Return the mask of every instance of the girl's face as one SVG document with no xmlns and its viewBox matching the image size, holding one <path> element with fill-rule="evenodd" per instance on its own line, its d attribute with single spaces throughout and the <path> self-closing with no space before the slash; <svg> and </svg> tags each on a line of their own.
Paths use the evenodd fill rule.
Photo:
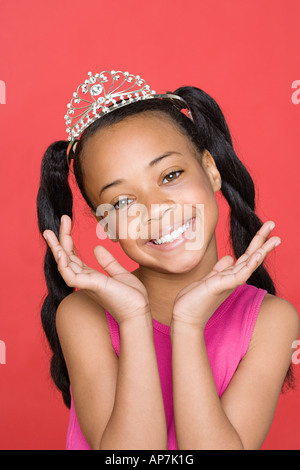
<svg viewBox="0 0 300 470">
<path fill-rule="evenodd" d="M 191 142 L 170 119 L 161 113 L 147 112 L 126 118 L 121 122 L 100 130 L 90 137 L 84 148 L 83 170 L 85 177 L 85 185 L 87 193 L 96 208 L 103 208 L 102 204 L 108 204 L 111 210 L 102 213 L 105 217 L 101 224 L 108 226 L 126 254 L 141 266 L 167 273 L 183 273 L 191 270 L 201 261 L 214 236 L 219 214 L 214 194 L 221 186 L 220 175 L 210 154 L 206 151 L 200 156 Z"/>
</svg>

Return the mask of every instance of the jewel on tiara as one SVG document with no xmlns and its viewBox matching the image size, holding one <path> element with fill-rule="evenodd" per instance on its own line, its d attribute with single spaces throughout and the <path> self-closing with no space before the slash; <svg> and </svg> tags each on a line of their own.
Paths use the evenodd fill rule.
<svg viewBox="0 0 300 470">
<path fill-rule="evenodd" d="M 67 106 L 68 109 L 65 118 L 67 129 L 69 145 L 67 154 L 76 140 L 87 127 L 100 117 L 116 109 L 137 101 L 152 98 L 167 98 L 173 100 L 182 108 L 188 108 L 187 104 L 180 96 L 170 93 L 157 95 L 144 80 L 138 75 L 133 75 L 128 72 L 116 71 L 112 70 L 94 74 L 88 72 L 89 78 L 83 83 L 79 85 L 70 102 Z M 190 113 L 188 109 L 189 117 L 193 119 Z"/>
</svg>

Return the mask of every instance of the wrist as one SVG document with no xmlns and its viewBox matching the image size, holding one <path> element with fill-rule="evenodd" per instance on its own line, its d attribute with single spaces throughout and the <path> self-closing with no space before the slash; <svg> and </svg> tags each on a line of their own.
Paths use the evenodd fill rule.
<svg viewBox="0 0 300 470">
<path fill-rule="evenodd" d="M 119 329 L 125 329 L 130 328 L 128 329 L 137 328 L 147 328 L 152 330 L 153 329 L 153 325 L 151 311 L 149 310 L 145 310 L 140 312 L 136 312 L 133 314 L 128 314 L 128 316 L 123 317 L 121 321 L 119 323 Z"/>
<path fill-rule="evenodd" d="M 195 322 L 184 319 L 175 318 L 173 317 L 171 322 L 170 329 L 170 334 L 171 338 L 175 336 L 187 336 L 191 337 L 192 336 L 203 337 L 206 324 L 199 322 Z"/>
</svg>

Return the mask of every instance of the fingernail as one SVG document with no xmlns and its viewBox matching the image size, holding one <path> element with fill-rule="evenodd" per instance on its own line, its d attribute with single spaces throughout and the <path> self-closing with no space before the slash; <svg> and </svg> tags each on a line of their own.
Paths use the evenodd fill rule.
<svg viewBox="0 0 300 470">
<path fill-rule="evenodd" d="M 47 239 L 47 234 L 44 234 L 43 232 L 43 237 L 44 237 L 46 241 Z"/>
<path fill-rule="evenodd" d="M 273 221 L 272 224 L 270 226 L 270 230 L 273 230 L 275 226 L 275 224 Z"/>
<path fill-rule="evenodd" d="M 279 245 L 280 243 L 281 245 L 281 240 L 280 239 L 275 243 L 275 247 Z"/>
<path fill-rule="evenodd" d="M 256 260 L 257 262 L 261 259 L 262 255 L 261 253 L 257 255 Z"/>
<path fill-rule="evenodd" d="M 61 251 L 59 251 L 57 255 L 57 258 L 60 259 L 61 257 Z"/>
</svg>

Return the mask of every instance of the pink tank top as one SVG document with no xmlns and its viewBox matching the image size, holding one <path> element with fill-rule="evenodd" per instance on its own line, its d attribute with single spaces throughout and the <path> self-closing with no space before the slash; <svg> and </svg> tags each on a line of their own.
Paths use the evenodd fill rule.
<svg viewBox="0 0 300 470">
<path fill-rule="evenodd" d="M 207 351 L 219 398 L 226 389 L 239 363 L 247 351 L 261 303 L 267 291 L 248 284 L 244 284 L 237 287 L 234 291 L 217 309 L 207 323 L 204 334 Z M 153 319 L 153 335 L 164 403 L 168 435 L 168 450 L 177 450 L 173 409 L 172 382 L 171 350 L 170 327 Z M 71 404 L 69 425 L 67 435 L 67 450 L 89 450 L 90 448 L 81 431 L 76 415 L 73 399 L 71 393 Z M 106 311 L 106 314 L 113 346 L 117 355 L 119 355 L 120 338 L 118 324 L 114 318 Z"/>
</svg>

